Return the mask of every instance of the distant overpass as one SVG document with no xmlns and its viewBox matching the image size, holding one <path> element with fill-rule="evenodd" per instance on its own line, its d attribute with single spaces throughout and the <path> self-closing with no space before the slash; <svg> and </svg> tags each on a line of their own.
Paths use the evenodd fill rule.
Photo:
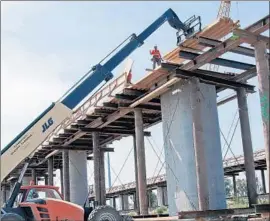
<svg viewBox="0 0 270 221">
<path fill-rule="evenodd" d="M 244 155 L 228 158 L 223 161 L 224 173 L 225 176 L 230 176 L 237 175 L 245 170 L 244 161 Z M 136 185 L 135 181 L 133 182 L 128 183 L 121 185 L 115 186 L 111 188 L 106 191 L 107 198 L 111 198 L 116 197 L 120 195 L 130 195 L 135 193 L 136 191 Z M 147 179 L 147 186 L 148 190 L 155 189 L 158 187 L 166 187 L 166 176 L 167 175 L 163 174 L 158 176 L 150 178 Z M 265 151 L 266 150 L 262 149 L 254 152 L 254 157 L 255 169 L 258 170 L 266 170 L 266 162 Z M 93 198 L 93 193 L 89 198 Z"/>
</svg>

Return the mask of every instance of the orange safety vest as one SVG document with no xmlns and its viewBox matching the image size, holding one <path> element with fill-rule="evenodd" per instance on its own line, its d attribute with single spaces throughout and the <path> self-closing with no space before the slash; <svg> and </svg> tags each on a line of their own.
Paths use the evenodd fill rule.
<svg viewBox="0 0 270 221">
<path fill-rule="evenodd" d="M 130 83 L 132 78 L 132 76 L 131 69 L 127 76 L 127 82 Z"/>
<path fill-rule="evenodd" d="M 155 49 L 151 51 L 151 56 L 152 54 L 154 58 L 155 57 L 161 58 L 161 55 L 159 50 L 155 50 Z"/>
</svg>

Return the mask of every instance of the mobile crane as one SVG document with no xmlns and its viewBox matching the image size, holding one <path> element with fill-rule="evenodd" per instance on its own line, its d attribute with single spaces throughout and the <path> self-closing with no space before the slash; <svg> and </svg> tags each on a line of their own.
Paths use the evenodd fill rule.
<svg viewBox="0 0 270 221">
<path fill-rule="evenodd" d="M 41 114 L 13 140 L 1 151 L 1 182 L 5 179 L 14 168 L 25 160 L 31 158 L 36 150 L 54 130 L 59 125 L 66 119 L 70 117 L 75 107 L 90 93 L 99 85 L 104 81 L 107 82 L 113 78 L 112 71 L 137 48 L 144 44 L 145 40 L 167 21 L 173 28 L 177 30 L 177 45 L 181 42 L 181 37 L 190 38 L 196 33 L 195 28 L 198 24 L 201 30 L 201 21 L 200 17 L 193 16 L 185 22 L 181 22 L 177 15 L 171 8 L 166 11 L 141 33 L 137 36 L 136 34 L 132 34 L 128 42 L 106 62 L 102 65 L 103 60 L 96 65 L 92 67 L 90 71 L 78 82 L 58 101 L 54 103 Z M 39 201 L 34 201 L 20 204 L 17 208 L 13 208 L 14 202 L 20 190 L 22 183 L 22 179 L 29 163 L 28 161 L 25 165 L 20 177 L 16 184 L 8 201 L 1 210 L 7 220 L 9 216 L 13 217 L 19 214 L 22 220 L 29 220 L 29 213 L 33 220 L 41 220 L 40 213 L 34 213 L 40 205 L 47 205 L 49 214 L 51 220 L 80 220 L 84 217 L 85 209 L 78 212 L 77 205 L 64 201 L 60 201 L 61 207 L 64 211 L 71 211 L 70 208 L 74 208 L 74 215 L 59 214 L 52 205 L 51 200 Z M 90 213 L 89 219 L 99 221 L 103 211 L 99 207 Z M 116 213 L 104 206 L 105 211 L 111 213 L 106 220 L 120 220 Z"/>
</svg>

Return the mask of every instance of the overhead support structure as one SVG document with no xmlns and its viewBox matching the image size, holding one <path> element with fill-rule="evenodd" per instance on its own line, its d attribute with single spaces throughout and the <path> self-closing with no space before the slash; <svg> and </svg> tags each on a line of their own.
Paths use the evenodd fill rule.
<svg viewBox="0 0 270 221">
<path fill-rule="evenodd" d="M 235 36 L 237 36 L 241 37 L 243 41 L 252 45 L 260 41 L 261 43 L 262 41 L 269 50 L 270 38 L 262 35 L 254 34 L 251 32 L 244 30 L 240 29 L 236 29 L 232 31 Z"/>
<path fill-rule="evenodd" d="M 248 107 L 247 103 L 246 90 L 243 88 L 238 88 L 237 91 L 239 115 L 241 129 L 242 139 L 244 158 L 245 170 L 246 174 L 248 198 L 249 202 L 249 206 L 252 206 L 253 204 L 257 204 L 257 188 L 256 183 L 255 170 L 253 154 L 253 150 L 251 136 L 250 126 L 249 122 Z"/>
<path fill-rule="evenodd" d="M 75 145 L 64 146 L 60 145 L 49 145 L 45 147 L 52 150 L 66 150 L 83 151 L 89 151 L 94 150 L 92 149 L 94 148 L 85 146 L 77 145 L 79 146 Z M 102 148 L 101 147 L 102 151 L 107 152 L 114 152 L 114 148 Z"/>
<path fill-rule="evenodd" d="M 137 160 L 138 170 L 137 168 L 138 176 L 138 183 L 139 201 L 140 211 L 141 215 L 147 215 L 148 213 L 148 202 L 147 197 L 146 168 L 145 157 L 144 130 L 143 125 L 142 110 L 140 109 L 134 109 L 135 121 L 135 126 L 136 148 Z"/>
<path fill-rule="evenodd" d="M 226 67 L 238 69 L 243 70 L 248 70 L 255 67 L 254 65 L 246 63 L 236 61 L 227 59 L 218 58 L 214 58 L 213 60 L 208 61 L 208 63 Z M 190 64 L 190 67 L 192 68 L 188 68 L 188 70 L 194 70 L 201 66 L 197 64 L 197 58 L 199 61 L 199 58 L 203 55 L 207 53 L 207 52 L 203 54 L 200 54 L 182 50 L 179 53 L 179 57 L 182 58 L 189 60 L 191 60 L 191 61 L 194 66 L 193 68 Z M 189 63 L 187 63 L 182 66 L 183 69 L 187 69 L 185 68 Z M 204 65 L 204 62 L 203 63 Z M 195 67 L 197 68 L 194 68 Z"/>
<path fill-rule="evenodd" d="M 191 77 L 199 78 L 201 82 L 208 84 L 216 85 L 216 86 L 228 88 L 235 89 L 242 87 L 248 90 L 248 92 L 254 92 L 254 86 L 238 82 L 234 81 L 230 79 L 226 79 L 208 75 L 203 73 L 203 71 L 199 71 L 202 73 L 195 72 L 197 71 L 191 71 L 183 70 L 182 71 L 181 66 L 163 63 L 162 62 L 162 67 L 170 70 L 174 70 L 175 74 L 176 77 L 183 78 L 193 78 Z M 228 78 L 231 78 L 229 75 Z"/>
<path fill-rule="evenodd" d="M 103 129 L 93 128 L 83 127 L 85 128 L 81 128 L 79 129 L 83 132 L 95 132 L 111 134 L 127 135 L 131 135 L 135 134 L 135 131 L 128 130 L 112 129 Z M 151 136 L 151 132 L 144 131 L 144 136 Z"/>
<path fill-rule="evenodd" d="M 193 60 L 187 63 L 182 66 L 182 69 L 189 70 L 195 70 L 204 65 L 205 64 L 209 63 L 220 56 L 226 52 L 228 52 L 237 47 L 241 44 L 245 42 L 243 40 L 241 37 L 235 38 L 236 37 L 232 37 L 214 47 L 213 49 L 206 52 L 200 55 L 195 58 L 195 55 L 190 55 L 194 57 Z M 269 15 L 268 15 L 251 25 L 244 29 L 245 30 L 251 32 L 255 34 L 260 34 L 269 29 Z M 224 62 L 220 64 L 219 64 L 220 60 L 218 58 L 218 62 L 212 64 L 216 64 L 218 65 L 223 66 L 227 63 L 231 68 L 232 64 L 232 63 L 225 60 L 225 64 Z M 249 69 L 244 63 L 244 67 L 243 65 L 239 66 L 240 63 L 233 63 L 237 65 L 235 68 L 241 68 L 245 67 L 247 71 Z"/>
<path fill-rule="evenodd" d="M 255 53 L 254 49 L 246 47 L 240 46 L 237 47 L 230 50 L 230 52 L 231 52 L 242 55 L 251 57 L 255 57 Z M 204 37 L 198 37 L 198 43 L 201 45 L 208 47 L 214 47 L 222 43 L 223 42 L 215 39 L 212 39 Z M 269 52 L 268 55 L 269 57 Z"/>
</svg>

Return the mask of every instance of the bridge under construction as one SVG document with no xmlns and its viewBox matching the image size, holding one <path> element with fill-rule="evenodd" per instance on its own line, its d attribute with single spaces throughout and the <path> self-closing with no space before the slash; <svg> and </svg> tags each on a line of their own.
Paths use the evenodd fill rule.
<svg viewBox="0 0 270 221">
<path fill-rule="evenodd" d="M 54 171 L 59 169 L 61 176 L 61 190 L 65 200 L 84 207 L 86 197 L 100 205 L 105 205 L 110 197 L 122 196 L 122 205 L 126 205 L 125 194 L 134 194 L 134 208 L 138 216 L 133 216 L 134 220 L 147 219 L 149 217 L 148 190 L 154 186 L 158 188 L 166 186 L 165 190 L 161 188 L 158 197 L 159 202 L 166 195 L 169 212 L 167 220 L 175 220 L 210 216 L 214 217 L 252 213 L 259 209 L 255 174 L 255 170 L 262 171 L 263 188 L 268 198 L 269 182 L 265 181 L 265 175 L 270 178 L 269 137 L 269 38 L 261 34 L 269 29 L 269 14 L 245 28 L 240 28 L 240 21 L 234 21 L 229 18 L 220 18 L 189 36 L 186 31 L 185 39 L 180 41 L 175 49 L 164 55 L 161 65 L 152 70 L 148 70 L 144 77 L 136 82 L 130 82 L 129 76 L 134 62 L 128 58 L 124 70 L 115 80 L 109 73 L 105 78 L 107 84 L 91 95 L 87 94 L 88 86 L 93 89 L 94 81 L 101 82 L 105 79 L 97 79 L 115 67 L 114 63 L 126 59 L 121 53 L 135 50 L 137 42 L 141 44 L 159 24 L 164 17 L 172 27 L 179 25 L 169 10 L 138 36 L 132 36 L 129 43 L 104 65 L 97 65 L 92 69 L 93 74 L 81 79 L 78 87 L 74 89 L 58 103 L 49 108 L 19 136 L 1 151 L 1 176 L 2 198 L 5 203 L 11 189 L 23 170 L 26 160 L 31 155 L 31 162 L 25 172 L 23 183 L 27 185 L 32 179 L 36 184 L 42 177 L 47 185 L 54 185 Z M 135 171 L 135 181 L 128 185 L 113 187 L 106 191 L 104 154 L 115 150 L 107 145 L 128 136 L 133 136 Z M 218 107 L 237 98 L 243 148 L 244 155 L 223 160 L 219 124 Z M 151 135 L 148 129 L 157 124 L 162 123 L 165 157 L 166 175 L 147 180 L 146 173 L 145 138 Z M 255 93 L 255 86 L 248 84 L 247 80 L 257 77 L 259 84 L 258 89 L 260 98 L 261 110 L 260 116 L 263 122 L 264 146 L 262 150 L 253 152 L 247 100 L 248 93 Z M 226 197 L 224 185 L 224 175 L 234 177 L 240 173 L 245 171 L 249 208 L 241 210 L 227 210 Z M 256 65 L 222 58 L 220 57 L 228 52 L 254 58 Z M 242 73 L 223 73 L 202 68 L 205 64 L 209 64 L 236 69 Z M 94 164 L 94 181 L 92 193 L 89 195 L 89 185 L 87 179 L 87 163 L 90 159 Z M 218 94 L 227 90 L 233 90 L 234 94 L 228 98 L 217 101 Z M 191 17 L 192 22 L 198 22 L 191 29 L 200 24 L 200 17 Z M 39 127 L 43 128 L 42 135 L 37 136 Z M 268 213 L 262 212 L 259 217 L 266 217 Z M 172 21 L 166 18 L 172 15 Z M 265 208 L 269 208 L 269 204 L 264 204 Z M 183 24 L 191 24 L 190 20 Z M 46 117 L 47 122 L 41 122 Z M 245 42 L 249 47 L 243 46 Z"/>
</svg>

